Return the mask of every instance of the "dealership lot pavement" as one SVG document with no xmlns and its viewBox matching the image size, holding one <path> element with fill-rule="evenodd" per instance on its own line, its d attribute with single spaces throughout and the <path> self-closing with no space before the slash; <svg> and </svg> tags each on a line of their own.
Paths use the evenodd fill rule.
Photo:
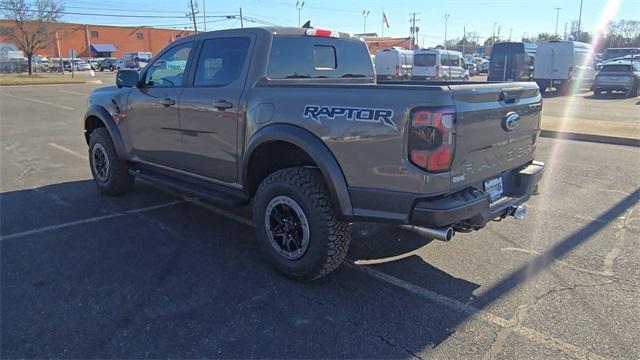
<svg viewBox="0 0 640 360">
<path fill-rule="evenodd" d="M 268 268 L 256 247 L 248 208 L 226 208 L 184 198 L 139 182 L 126 197 L 110 198 L 99 195 L 91 181 L 81 123 L 87 93 L 100 85 L 0 87 L 0 246 L 0 357 L 136 358 L 141 357 L 305 357 L 480 359 L 539 358 L 567 359 L 640 358 L 640 282 L 640 148 L 544 138 L 538 142 L 538 158 L 548 163 L 541 195 L 532 200 L 528 218 L 521 222 L 511 219 L 490 224 L 483 231 L 458 235 L 449 243 L 432 241 L 385 224 L 355 224 L 349 260 L 331 276 L 306 285 L 289 281 Z M 591 99 L 587 93 L 569 97 L 546 98 L 544 115 L 621 122 L 638 121 L 638 99 Z"/>
</svg>

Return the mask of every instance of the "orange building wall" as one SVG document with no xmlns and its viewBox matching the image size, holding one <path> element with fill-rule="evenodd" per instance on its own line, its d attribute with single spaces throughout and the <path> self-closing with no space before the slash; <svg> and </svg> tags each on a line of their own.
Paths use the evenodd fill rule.
<svg viewBox="0 0 640 360">
<path fill-rule="evenodd" d="M 125 52 L 148 51 L 155 55 L 179 36 L 183 37 L 194 33 L 190 31 L 162 29 L 139 27 L 123 27 L 96 25 L 57 23 L 50 25 L 51 38 L 45 49 L 37 52 L 37 55 L 42 55 L 50 57 L 68 57 L 70 49 L 75 49 L 78 57 L 89 57 L 93 56 L 90 50 L 91 44 L 111 44 L 119 50 L 111 54 L 115 57 L 120 57 Z M 8 20 L 0 20 L 0 27 L 10 27 L 14 24 Z M 11 43 L 11 40 L 0 35 L 0 43 Z M 98 31 L 98 38 L 91 37 L 91 31 Z M 137 33 L 142 33 L 143 40 L 137 39 Z M 59 46 L 56 44 L 56 32 Z M 60 51 L 58 54 L 58 46 Z"/>
</svg>

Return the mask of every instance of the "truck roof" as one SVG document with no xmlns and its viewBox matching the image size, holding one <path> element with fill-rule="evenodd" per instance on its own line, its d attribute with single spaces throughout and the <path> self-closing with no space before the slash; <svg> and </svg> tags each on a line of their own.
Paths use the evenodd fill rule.
<svg viewBox="0 0 640 360">
<path fill-rule="evenodd" d="M 251 27 L 247 28 L 219 30 L 204 32 L 183 37 L 174 42 L 178 43 L 186 41 L 190 41 L 196 38 L 206 37 L 212 35 L 230 33 L 236 34 L 239 32 L 254 33 L 260 33 L 269 34 L 275 36 L 306 36 L 310 30 L 325 30 L 323 29 L 306 28 L 292 27 Z M 332 37 L 347 40 L 362 41 L 362 40 L 347 33 L 337 31 L 327 30 L 332 32 Z"/>
</svg>

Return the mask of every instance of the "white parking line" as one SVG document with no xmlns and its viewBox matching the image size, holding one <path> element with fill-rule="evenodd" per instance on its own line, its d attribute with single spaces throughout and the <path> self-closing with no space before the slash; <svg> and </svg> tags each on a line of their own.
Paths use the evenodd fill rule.
<svg viewBox="0 0 640 360">
<path fill-rule="evenodd" d="M 136 209 L 100 216 L 79 220 L 69 222 L 55 225 L 47 226 L 40 228 L 16 233 L 0 236 L 0 241 L 14 239 L 55 230 L 57 230 L 80 225 L 116 218 L 124 216 L 168 207 L 184 202 L 183 199 L 162 204 Z"/>
<path fill-rule="evenodd" d="M 74 108 L 58 104 L 36 99 L 23 97 L 10 94 L 4 92 L 0 95 L 22 100 L 46 105 L 66 110 L 74 110 Z"/>
<path fill-rule="evenodd" d="M 376 278 L 384 282 L 403 289 L 419 296 L 429 301 L 437 303 L 450 309 L 470 316 L 474 316 L 484 321 L 498 326 L 502 328 L 509 328 L 514 332 L 535 342 L 544 346 L 558 350 L 579 359 L 600 359 L 604 360 L 604 358 L 589 351 L 524 326 L 512 323 L 513 322 L 486 311 L 478 309 L 472 306 L 447 297 L 432 291 L 407 282 L 398 278 L 365 266 L 359 266 L 348 260 L 345 261 L 346 266 L 359 271 Z"/>
<path fill-rule="evenodd" d="M 84 160 L 86 160 L 88 159 L 87 155 L 84 155 L 79 153 L 75 151 L 58 144 L 54 143 L 48 143 L 48 145 L 62 151 L 75 156 Z"/>
</svg>

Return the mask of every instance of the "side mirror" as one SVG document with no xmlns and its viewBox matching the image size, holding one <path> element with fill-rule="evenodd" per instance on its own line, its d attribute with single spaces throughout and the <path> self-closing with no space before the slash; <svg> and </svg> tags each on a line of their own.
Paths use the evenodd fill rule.
<svg viewBox="0 0 640 360">
<path fill-rule="evenodd" d="M 116 84 L 119 88 L 126 87 L 137 87 L 139 80 L 139 76 L 138 71 L 129 69 L 125 69 L 123 70 L 119 70 L 116 76 Z"/>
</svg>

